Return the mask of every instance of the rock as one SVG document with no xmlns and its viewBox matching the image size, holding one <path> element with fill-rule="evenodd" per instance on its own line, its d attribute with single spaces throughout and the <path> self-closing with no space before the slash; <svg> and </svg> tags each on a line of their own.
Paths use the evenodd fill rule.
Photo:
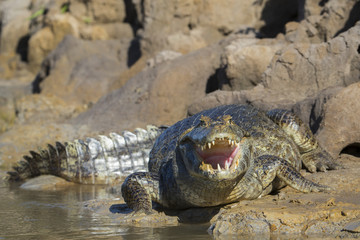
<svg viewBox="0 0 360 240">
<path fill-rule="evenodd" d="M 326 102 L 324 108 L 323 120 L 320 125 L 319 129 L 317 133 L 317 137 L 323 146 L 327 146 L 327 150 L 334 156 L 336 156 L 347 147 L 352 147 L 350 146 L 358 147 L 358 143 L 360 142 L 360 132 L 358 120 L 360 105 L 359 101 L 357 100 L 360 93 L 360 83 L 355 83 L 345 88 L 344 88 Z"/>
<path fill-rule="evenodd" d="M 276 40 L 269 39 L 239 38 L 230 43 L 225 49 L 225 52 L 222 57 L 222 68 L 225 74 L 225 79 L 220 80 L 220 88 L 224 90 L 229 90 L 236 91 L 250 89 L 252 88 L 261 82 L 261 76 L 266 69 L 274 55 L 276 51 L 284 47 L 284 42 Z"/>
<path fill-rule="evenodd" d="M 17 112 L 16 121 L 17 124 L 27 124 L 38 123 L 45 122 L 43 123 L 52 122 L 60 122 L 70 118 L 74 116 L 77 112 L 84 111 L 83 109 L 77 109 L 75 105 L 71 105 L 70 103 L 66 103 L 61 99 L 53 95 L 40 94 L 31 94 L 18 99 L 16 102 L 16 114 Z"/>
<path fill-rule="evenodd" d="M 72 1 L 69 7 L 69 12 L 74 16 L 80 21 L 84 21 L 86 17 L 87 18 L 94 22 L 101 23 L 123 22 L 126 16 L 125 15 L 126 11 L 125 10 L 125 6 L 124 1 L 112 0 L 92 0 L 88 1 L 76 0 Z"/>
<path fill-rule="evenodd" d="M 255 29 L 269 36 L 273 36 L 282 31 L 285 23 L 297 16 L 298 6 L 295 4 L 290 4 L 286 1 L 253 1 L 249 0 L 240 2 L 233 0 L 220 1 L 213 0 L 204 2 L 191 0 L 185 1 L 134 1 L 137 10 L 138 20 L 144 26 L 144 30 L 138 33 L 143 38 L 141 43 L 143 52 L 152 54 L 162 50 L 171 50 L 180 52 L 184 54 L 209 45 L 218 41 L 226 35 L 235 31 L 244 26 L 248 29 Z M 167 23 L 165 28 L 163 22 Z M 181 42 L 186 42 L 184 46 Z"/>
<path fill-rule="evenodd" d="M 132 28 L 129 24 L 121 23 L 116 22 L 116 23 L 99 24 L 91 25 L 86 25 L 82 27 L 79 29 L 80 35 L 81 38 L 87 40 L 100 40 L 117 39 L 121 39 L 126 38 L 131 39 L 133 36 Z"/>
<path fill-rule="evenodd" d="M 208 78 L 213 74 L 220 63 L 221 46 L 217 45 L 199 50 L 187 55 L 181 56 L 171 61 L 160 64 L 154 68 L 150 68 L 141 72 L 128 81 L 123 87 L 109 94 L 102 98 L 88 111 L 80 115 L 71 122 L 75 124 L 87 124 L 91 129 L 105 131 L 121 131 L 126 129 L 131 130 L 136 127 L 144 127 L 148 124 L 161 125 L 168 124 L 172 124 L 186 116 L 187 108 L 190 103 L 205 96 L 205 91 Z"/>
<path fill-rule="evenodd" d="M 163 212 L 155 212 L 147 216 L 145 213 L 135 213 L 130 209 L 124 203 L 123 199 L 115 201 L 112 199 L 95 199 L 83 203 L 83 209 L 89 210 L 89 213 L 99 215 L 111 219 L 113 224 L 117 224 L 117 225 L 133 227 L 133 226 L 140 227 L 158 228 L 159 227 L 172 227 L 180 225 L 176 216 L 171 216 L 167 215 Z"/>
<path fill-rule="evenodd" d="M 29 85 L 20 81 L 12 80 L 11 81 L 7 80 L 0 80 L 0 134 L 8 130 L 12 127 L 16 120 L 16 101 L 23 96 L 31 93 L 31 89 Z"/>
<path fill-rule="evenodd" d="M 74 183 L 69 182 L 61 178 L 49 175 L 43 175 L 29 180 L 24 183 L 20 186 L 20 188 L 28 190 L 46 191 L 51 190 L 57 190 L 62 189 L 68 186 L 74 185 Z"/>
<path fill-rule="evenodd" d="M 279 198 L 273 195 L 269 195 L 255 200 L 243 201 L 229 205 L 221 209 L 219 213 L 212 218 L 209 230 L 216 238 L 229 238 L 236 234 L 236 237 L 245 237 L 250 233 L 258 233 L 257 237 L 281 236 L 287 234 L 297 238 L 312 237 L 327 237 L 331 238 L 342 237 L 354 237 L 358 236 L 342 232 L 344 226 L 358 217 L 360 213 L 359 203 L 359 179 L 356 174 L 359 169 L 360 165 L 358 158 L 352 157 L 343 157 L 339 159 L 346 169 L 344 169 L 322 173 L 306 174 L 306 177 L 313 181 L 333 187 L 335 190 L 330 193 L 312 193 L 306 194 L 298 192 L 288 187 L 280 190 L 281 193 L 286 195 L 286 198 Z"/>
<path fill-rule="evenodd" d="M 99 41 L 86 41 L 78 39 L 69 35 L 59 45 L 44 61 L 42 68 L 35 83 L 35 87 L 41 88 L 41 93 L 54 95 L 69 103 L 74 104 L 82 105 L 96 102 L 100 97 L 112 90 L 111 86 L 118 80 L 122 72 L 127 69 L 127 49 L 130 43 L 129 41 L 120 42 L 115 40 Z"/>
<path fill-rule="evenodd" d="M 344 226 L 344 231 L 354 232 L 356 233 L 360 233 L 360 220 L 357 220 L 350 222 Z"/>
<path fill-rule="evenodd" d="M 148 68 L 152 68 L 161 63 L 172 60 L 182 55 L 182 54 L 177 52 L 171 51 L 161 51 L 152 58 L 146 61 L 148 62 L 146 63 Z"/>
<path fill-rule="evenodd" d="M 46 123 L 42 122 L 43 123 L 34 123 L 26 125 L 17 125 L 0 135 L 0 162 L 3 161 L 2 167 L 6 169 L 10 169 L 12 165 L 21 160 L 22 156 L 28 154 L 29 149 L 35 150 L 39 147 L 45 147 L 47 143 L 53 144 L 57 141 L 63 142 L 73 140 L 76 138 L 84 138 L 89 136 L 90 130 L 85 126 L 79 126 L 75 127 L 71 125 L 67 124 Z"/>
<path fill-rule="evenodd" d="M 224 91 L 218 90 L 216 91 L 211 93 L 207 95 L 203 98 L 191 104 L 188 109 L 188 115 L 193 115 L 201 111 L 212 108 L 218 106 L 232 104 L 242 104 L 246 103 L 246 97 L 243 93 L 245 92 L 243 91 L 240 92 L 236 91 Z"/>
<path fill-rule="evenodd" d="M 32 72 L 35 73 L 39 71 L 41 64 L 43 60 L 63 39 L 66 35 L 70 34 L 74 36 L 79 36 L 77 22 L 74 17 L 68 14 L 59 14 L 51 16 L 47 20 L 48 26 L 36 32 L 29 40 L 29 48 L 28 55 L 29 65 Z"/>
<path fill-rule="evenodd" d="M 304 122 L 309 124 L 309 126 L 313 133 L 317 132 L 324 118 L 324 113 L 325 109 L 324 105 L 340 91 L 344 87 L 330 87 L 320 92 L 316 97 L 310 97 L 296 103 L 291 109 L 296 115 L 300 117 Z"/>
<path fill-rule="evenodd" d="M 229 214 L 224 214 L 220 213 L 212 222 L 213 222 L 209 229 L 209 231 L 212 235 L 217 236 L 225 235 L 226 236 L 232 235 L 245 237 L 246 236 L 250 237 L 255 235 L 258 237 L 270 238 L 270 224 L 266 220 L 265 216 L 263 214 L 253 211 L 247 211 L 245 212 L 241 212 Z"/>
<path fill-rule="evenodd" d="M 360 20 L 360 6 L 357 0 L 343 1 L 332 0 L 328 1 L 316 1 L 313 0 L 304 2 L 304 11 L 305 19 L 298 24 L 296 30 L 291 26 L 291 31 L 287 30 L 286 33 L 286 39 L 292 42 L 320 43 L 326 41 L 328 41 L 343 32 L 354 26 L 357 21 Z M 289 28 L 288 23 L 286 27 Z M 291 25 L 295 26 L 292 22 Z"/>
<path fill-rule="evenodd" d="M 27 9 L 30 4 L 30 0 L 8 0 L 0 3 L 1 28 L 0 45 L 0 54 L 12 54 L 18 52 L 22 48 L 21 44 L 20 39 L 25 39 L 28 34 L 30 11 Z"/>
<path fill-rule="evenodd" d="M 199 111 L 223 104 L 240 103 L 240 104 L 249 103 L 261 109 L 266 110 L 277 108 L 291 109 L 297 103 L 309 98 L 316 99 L 318 93 L 327 88 L 339 88 L 347 86 L 355 82 L 359 81 L 360 70 L 360 58 L 358 53 L 360 25 L 358 24 L 347 32 L 333 39 L 326 43 L 316 44 L 307 44 L 299 43 L 286 46 L 276 53 L 261 79 L 261 83 L 252 89 L 235 92 L 218 92 L 212 93 L 206 98 L 191 105 L 188 113 L 193 114 Z M 249 75 L 242 76 L 243 73 L 252 68 L 247 67 L 240 72 L 236 71 L 226 71 L 235 73 L 238 78 L 249 79 L 245 82 L 251 83 Z M 317 119 L 312 119 L 311 126 L 315 131 L 319 123 Z M 309 122 L 310 109 L 302 118 L 305 122 Z M 239 55 L 229 53 L 229 60 L 233 56 L 243 56 L 241 50 Z M 244 42 L 251 41 L 255 42 L 258 40 L 240 40 Z M 237 60 L 235 66 L 242 66 Z M 232 49 L 231 45 L 227 48 L 230 53 Z M 249 45 L 253 48 L 258 48 L 254 45 Z"/>
<path fill-rule="evenodd" d="M 209 94 L 204 98 L 192 103 L 189 107 L 188 112 L 190 116 L 200 111 L 211 108 L 217 106 L 228 104 L 250 104 L 264 111 L 277 108 L 291 110 L 291 109 L 297 101 L 294 99 L 298 98 L 295 92 L 282 93 L 287 96 L 281 96 L 280 93 L 274 90 L 270 90 L 265 88 L 260 84 L 259 85 L 250 90 L 234 91 L 216 91 Z"/>
<path fill-rule="evenodd" d="M 45 1 L 36 1 L 29 7 L 33 14 L 31 18 L 31 24 L 28 30 L 29 40 L 29 46 L 27 50 L 27 54 L 30 68 L 33 73 L 38 72 L 44 58 L 62 41 L 65 36 L 69 34 L 79 38 L 93 40 L 125 39 L 133 37 L 133 32 L 131 26 L 124 22 L 126 15 L 124 1 L 119 1 L 115 0 L 109 1 L 72 1 L 71 3 L 60 0 Z"/>
<path fill-rule="evenodd" d="M 281 94 L 286 94 L 290 91 L 296 91 L 299 99 L 314 95 L 318 92 L 328 87 L 337 86 L 347 86 L 359 80 L 359 62 L 360 58 L 357 50 L 360 43 L 360 24 L 358 24 L 345 33 L 325 43 L 317 44 L 306 44 L 300 43 L 288 46 L 276 53 L 269 67 L 265 72 L 262 82 L 266 88 L 275 90 Z"/>
</svg>

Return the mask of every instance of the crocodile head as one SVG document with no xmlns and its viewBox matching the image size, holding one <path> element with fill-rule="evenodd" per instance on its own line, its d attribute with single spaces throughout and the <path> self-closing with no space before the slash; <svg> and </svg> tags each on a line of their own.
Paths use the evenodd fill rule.
<svg viewBox="0 0 360 240">
<path fill-rule="evenodd" d="M 206 116 L 201 116 L 200 123 L 196 126 L 189 129 L 183 133 L 179 140 L 178 144 L 184 164 L 191 175 L 195 175 L 215 180 L 230 179 L 236 178 L 243 173 L 243 169 L 239 168 L 240 159 L 242 155 L 241 145 L 245 139 L 245 131 L 232 121 L 231 116 L 226 115 L 214 120 Z"/>
</svg>

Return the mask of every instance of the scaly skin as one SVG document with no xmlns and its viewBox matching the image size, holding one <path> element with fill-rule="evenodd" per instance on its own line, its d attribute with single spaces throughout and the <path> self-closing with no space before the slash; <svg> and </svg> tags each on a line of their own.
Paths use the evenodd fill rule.
<svg viewBox="0 0 360 240">
<path fill-rule="evenodd" d="M 132 209 L 149 213 L 152 211 L 152 201 L 156 202 L 167 208 L 182 209 L 192 207 L 204 207 L 220 205 L 238 201 L 242 199 L 255 199 L 287 185 L 302 192 L 315 192 L 329 190 L 329 188 L 310 181 L 301 176 L 299 171 L 303 163 L 311 171 L 331 169 L 336 169 L 340 167 L 319 145 L 307 126 L 302 123 L 300 119 L 290 112 L 285 110 L 274 110 L 264 113 L 250 106 L 242 105 L 230 105 L 215 108 L 198 113 L 175 124 L 162 133 L 158 138 L 150 154 L 149 167 L 149 173 L 133 173 L 125 181 L 122 186 L 122 193 L 125 200 Z"/>
<path fill-rule="evenodd" d="M 148 156 L 156 138 L 165 129 L 162 127 L 158 128 L 153 126 L 148 126 L 147 130 L 141 129 L 136 129 L 135 134 L 127 131 L 124 132 L 122 136 L 111 132 L 109 137 L 103 136 L 98 136 L 98 139 L 92 138 L 87 138 L 86 141 L 78 140 L 63 143 L 57 142 L 55 146 L 49 144 L 47 149 L 39 149 L 39 152 L 30 151 L 31 156 L 24 156 L 24 160 L 19 161 L 14 168 L 15 171 L 8 173 L 8 180 L 13 181 L 21 181 L 43 174 L 50 174 L 61 177 L 69 181 L 85 184 L 108 184 L 119 179 L 124 178 L 135 171 L 147 171 Z"/>
</svg>

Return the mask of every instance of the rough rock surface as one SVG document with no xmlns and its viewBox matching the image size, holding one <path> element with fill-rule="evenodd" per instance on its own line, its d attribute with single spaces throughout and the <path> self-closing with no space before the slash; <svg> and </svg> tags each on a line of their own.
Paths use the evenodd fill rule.
<svg viewBox="0 0 360 240">
<path fill-rule="evenodd" d="M 25 37 L 28 33 L 29 23 L 26 19 L 30 16 L 30 12 L 27 8 L 31 1 L 29 0 L 17 0 L 13 1 L 4 1 L 0 3 L 1 28 L 0 45 L 0 54 L 8 54 L 16 52 L 19 44 L 19 40 Z"/>
<path fill-rule="evenodd" d="M 226 0 L 220 2 L 216 0 L 204 1 L 186 0 L 188 1 L 136 1 L 136 8 L 141 10 L 138 15 L 139 19 L 143 19 L 144 31 L 142 34 L 142 48 L 144 52 L 156 52 L 163 49 L 167 49 L 177 51 L 183 53 L 187 53 L 191 51 L 215 42 L 219 40 L 225 35 L 243 29 L 255 29 L 269 36 L 273 36 L 282 31 L 285 23 L 291 20 L 296 20 L 297 14 L 297 5 L 284 1 L 254 1 L 248 0 L 239 2 L 235 0 Z M 167 23 L 164 28 L 164 22 Z"/>
<path fill-rule="evenodd" d="M 241 37 L 232 41 L 229 45 L 225 47 L 225 52 L 221 58 L 221 67 L 224 71 L 225 77 L 220 78 L 220 88 L 224 90 L 230 90 L 235 91 L 251 89 L 261 82 L 262 75 L 266 69 L 274 55 L 277 51 L 284 47 L 284 42 L 280 40 L 269 39 L 265 39 L 243 38 Z"/>
<path fill-rule="evenodd" d="M 110 131 L 110 129 L 132 129 L 136 127 L 145 127 L 146 123 L 157 125 L 164 125 L 172 124 L 178 119 L 185 118 L 188 105 L 204 96 L 208 77 L 215 73 L 216 68 L 219 64 L 221 51 L 221 45 L 216 45 L 211 47 L 205 48 L 183 56 L 178 57 L 172 61 L 159 64 L 157 68 L 150 68 L 143 71 L 131 79 L 121 88 L 107 95 L 101 99 L 88 111 L 73 120 L 74 124 L 87 125 L 91 128 L 103 131 Z M 115 119 L 117 125 L 113 124 Z"/>
<path fill-rule="evenodd" d="M 292 42 L 320 43 L 329 40 L 343 32 L 347 31 L 351 27 L 358 21 L 360 20 L 360 5 L 357 0 L 341 1 L 333 0 L 325 1 L 309 0 L 304 2 L 304 15 L 305 19 L 298 23 L 291 22 L 286 25 L 286 39 Z"/>
<path fill-rule="evenodd" d="M 275 55 L 270 64 L 269 68 L 265 71 L 265 75 L 262 82 L 266 88 L 272 89 L 286 93 L 290 91 L 296 91 L 299 96 L 310 96 L 315 94 L 319 91 L 331 86 L 346 86 L 359 80 L 359 67 L 360 57 L 358 51 L 360 43 L 360 24 L 346 32 L 325 43 L 315 44 L 303 44 L 301 43 L 285 47 Z"/>
<path fill-rule="evenodd" d="M 323 121 L 321 122 L 319 130 L 317 132 L 317 138 L 321 141 L 324 146 L 329 146 L 328 150 L 335 156 L 347 147 L 349 147 L 349 151 L 358 149 L 360 142 L 360 127 L 358 121 L 358 117 L 360 113 L 360 104 L 358 100 L 358 97 L 360 93 L 360 83 L 355 83 L 345 88 L 344 88 L 327 101 L 325 104 L 322 117 Z"/>
<path fill-rule="evenodd" d="M 127 52 L 123 50 L 129 46 L 130 40 L 121 42 L 113 40 L 101 41 L 89 41 L 81 40 L 69 35 L 64 39 L 52 53 L 47 56 L 43 63 L 41 70 L 36 79 L 35 86 L 39 88 L 38 90 L 45 94 L 51 94 L 60 97 L 66 102 L 71 103 L 84 104 L 95 103 L 99 98 L 112 90 L 112 85 L 119 80 L 121 73 L 127 69 Z"/>
</svg>

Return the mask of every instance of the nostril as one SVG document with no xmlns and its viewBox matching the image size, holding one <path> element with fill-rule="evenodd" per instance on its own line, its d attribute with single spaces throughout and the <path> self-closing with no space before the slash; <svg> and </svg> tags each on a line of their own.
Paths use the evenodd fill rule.
<svg viewBox="0 0 360 240">
<path fill-rule="evenodd" d="M 360 44 L 357 49 L 358 54 L 360 54 Z"/>
</svg>

